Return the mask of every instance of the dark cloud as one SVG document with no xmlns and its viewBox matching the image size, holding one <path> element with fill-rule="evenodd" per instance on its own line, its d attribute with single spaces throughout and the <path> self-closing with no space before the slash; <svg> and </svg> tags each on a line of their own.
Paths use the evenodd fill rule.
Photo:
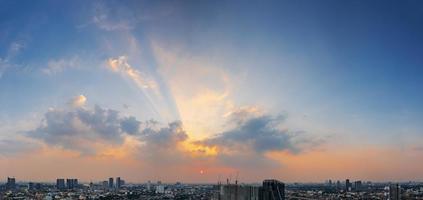
<svg viewBox="0 0 423 200">
<path fill-rule="evenodd" d="M 64 110 L 52 109 L 45 113 L 44 118 L 40 126 L 34 130 L 28 131 L 27 136 L 41 140 L 48 144 L 61 147 L 66 149 L 70 149 L 80 151 L 84 153 L 95 153 L 91 142 L 98 142 L 98 141 L 111 144 L 122 144 L 125 133 L 131 135 L 138 134 L 138 130 L 141 122 L 137 121 L 135 117 L 121 117 L 118 111 L 110 109 L 105 109 L 95 105 L 94 109 L 82 108 L 76 108 L 69 110 Z"/>
<path fill-rule="evenodd" d="M 266 157 L 266 152 L 281 151 L 285 151 L 293 154 L 297 154 L 307 149 L 315 144 L 313 139 L 298 131 L 296 132 L 280 128 L 284 121 L 285 117 L 281 116 L 274 117 L 269 115 L 258 115 L 247 112 L 237 112 L 232 115 L 230 120 L 233 124 L 232 128 L 219 134 L 214 137 L 199 141 L 198 143 L 209 146 L 213 146 L 218 148 L 218 159 L 222 164 L 234 167 L 250 166 L 259 167 L 276 167 L 280 163 Z"/>
<path fill-rule="evenodd" d="M 122 130 L 127 133 L 133 135 L 138 133 L 140 128 L 141 122 L 136 119 L 135 117 L 131 116 L 123 119 L 120 124 Z"/>
<path fill-rule="evenodd" d="M 160 125 L 157 121 L 149 120 L 145 122 L 141 122 L 132 116 L 121 116 L 118 111 L 110 109 L 106 109 L 96 105 L 93 109 L 82 107 L 65 110 L 53 109 L 46 112 L 40 126 L 33 130 L 26 132 L 27 136 L 40 140 L 50 145 L 72 150 L 78 151 L 84 154 L 95 154 L 96 150 L 93 143 L 104 143 L 118 145 L 123 144 L 124 137 L 127 135 L 133 136 L 143 143 L 142 148 L 142 153 L 152 155 L 163 155 L 167 152 L 174 151 L 177 144 L 188 139 L 188 136 L 184 130 L 181 121 L 173 122 L 164 127 L 156 128 Z"/>
<path fill-rule="evenodd" d="M 253 117 L 243 120 L 238 120 L 237 126 L 232 129 L 222 133 L 213 138 L 206 139 L 201 143 L 212 146 L 218 146 L 228 148 L 236 147 L 238 148 L 243 147 L 251 149 L 255 152 L 260 153 L 264 153 L 270 151 L 281 151 L 285 150 L 294 153 L 298 153 L 301 149 L 296 140 L 294 133 L 287 130 L 283 130 L 276 127 L 283 121 L 283 117 L 273 117 L 266 115 L 263 116 Z"/>
<path fill-rule="evenodd" d="M 189 161 L 189 155 L 182 151 L 178 148 L 178 144 L 187 140 L 188 136 L 183 128 L 183 124 L 179 120 L 171 123 L 164 127 L 156 129 L 153 125 L 149 126 L 142 131 L 139 139 L 145 144 L 140 147 L 139 158 L 148 160 L 150 164 L 178 164 L 185 163 Z"/>
</svg>

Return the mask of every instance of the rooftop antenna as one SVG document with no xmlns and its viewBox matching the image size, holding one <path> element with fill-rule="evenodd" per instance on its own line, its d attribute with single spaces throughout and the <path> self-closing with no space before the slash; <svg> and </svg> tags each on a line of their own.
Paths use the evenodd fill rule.
<svg viewBox="0 0 423 200">
<path fill-rule="evenodd" d="M 235 184 L 237 185 L 238 183 L 238 179 L 239 171 L 237 171 L 236 176 Z"/>
</svg>

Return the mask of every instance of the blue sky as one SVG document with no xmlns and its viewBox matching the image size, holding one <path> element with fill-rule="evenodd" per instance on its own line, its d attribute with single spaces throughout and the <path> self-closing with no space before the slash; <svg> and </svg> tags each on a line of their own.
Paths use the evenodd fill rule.
<svg viewBox="0 0 423 200">
<path fill-rule="evenodd" d="M 53 144 L 25 134 L 48 129 L 40 128 L 47 120 L 45 116 L 53 109 L 65 112 L 74 109 L 92 110 L 95 105 L 117 111 L 123 116 L 132 116 L 141 122 L 152 119 L 163 125 L 180 120 L 189 137 L 186 148 L 210 148 L 193 146 L 196 140 L 213 141 L 209 137 L 237 132 L 228 116 L 235 113 L 248 113 L 248 117 L 271 116 L 284 116 L 285 120 L 277 127 L 303 133 L 313 142 L 313 148 L 304 147 L 304 152 L 326 151 L 331 152 L 345 146 L 349 149 L 376 149 L 375 157 L 385 155 L 386 151 L 397 151 L 409 155 L 421 155 L 422 139 L 423 96 L 419 89 L 423 83 L 423 60 L 421 54 L 423 50 L 423 4 L 418 1 L 278 1 L 253 2 L 233 1 L 153 1 L 48 1 L 30 2 L 0 1 L 0 139 L 10 138 L 40 144 L 44 149 L 67 150 L 63 143 Z M 265 155 L 260 152 L 251 153 L 252 158 L 270 158 L 283 163 L 283 155 L 267 155 L 287 151 L 284 147 Z M 80 108 L 70 108 L 80 94 L 86 98 Z M 220 144 L 212 144 L 211 148 L 217 148 L 217 155 L 226 155 Z M 227 165 L 223 162 L 216 164 L 215 174 L 221 168 Z M 391 179 L 407 179 L 414 175 L 402 175 Z M 385 179 L 382 174 L 370 178 Z M 201 180 L 201 177 L 190 177 L 189 180 Z M 326 155 L 336 161 L 336 156 Z M 128 147 L 126 143 L 118 148 Z M 381 160 L 373 164 L 379 166 Z M 355 175 L 366 179 L 365 175 Z"/>
</svg>

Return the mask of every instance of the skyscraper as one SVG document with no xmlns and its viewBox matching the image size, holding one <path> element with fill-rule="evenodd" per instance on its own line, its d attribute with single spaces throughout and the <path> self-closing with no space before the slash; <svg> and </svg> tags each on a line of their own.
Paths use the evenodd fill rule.
<svg viewBox="0 0 423 200">
<path fill-rule="evenodd" d="M 351 191 L 351 184 L 349 179 L 346 179 L 345 184 L 345 190 L 346 192 Z"/>
<path fill-rule="evenodd" d="M 244 185 L 232 184 L 228 184 L 226 185 L 222 185 L 220 189 L 220 199 L 223 200 L 261 200 L 260 196 L 262 187 L 256 186 Z"/>
<path fill-rule="evenodd" d="M 220 191 L 218 195 L 218 199 L 223 200 L 285 200 L 285 184 L 277 180 L 264 180 L 262 186 L 244 185 L 234 184 L 220 185 Z"/>
<path fill-rule="evenodd" d="M 355 181 L 354 184 L 354 190 L 356 191 L 360 191 L 362 188 L 362 181 Z"/>
<path fill-rule="evenodd" d="M 67 189 L 73 189 L 77 187 L 78 187 L 78 179 L 66 179 L 66 183 Z"/>
<path fill-rule="evenodd" d="M 16 187 L 16 182 L 15 178 L 11 177 L 7 177 L 7 179 L 6 188 L 10 190 L 14 190 Z"/>
<path fill-rule="evenodd" d="M 262 200 L 284 200 L 285 198 L 285 184 L 277 180 L 271 179 L 269 180 L 265 180 L 263 181 L 262 196 L 263 197 Z"/>
<path fill-rule="evenodd" d="M 56 188 L 60 190 L 63 189 L 65 189 L 65 180 L 63 179 L 57 179 L 56 182 Z"/>
<path fill-rule="evenodd" d="M 109 179 L 109 180 L 108 184 L 109 182 L 109 188 L 113 188 L 114 186 L 114 180 L 111 176 Z"/>
<path fill-rule="evenodd" d="M 116 188 L 121 188 L 121 182 L 122 184 L 121 180 L 121 179 L 122 178 L 118 177 L 116 179 Z"/>
<path fill-rule="evenodd" d="M 401 198 L 401 188 L 399 184 L 391 184 L 389 187 L 389 200 L 400 200 Z"/>
</svg>

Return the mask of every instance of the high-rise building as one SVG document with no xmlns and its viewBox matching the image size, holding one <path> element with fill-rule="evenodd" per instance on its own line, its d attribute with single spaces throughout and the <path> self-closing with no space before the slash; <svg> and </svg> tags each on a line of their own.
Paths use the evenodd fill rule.
<svg viewBox="0 0 423 200">
<path fill-rule="evenodd" d="M 74 189 L 78 187 L 78 179 L 66 179 L 66 185 L 67 189 Z"/>
<path fill-rule="evenodd" d="M 354 184 L 354 189 L 355 191 L 359 191 L 362 190 L 362 181 L 355 181 Z"/>
<path fill-rule="evenodd" d="M 111 176 L 111 178 L 109 178 L 109 183 L 108 181 L 109 185 L 109 188 L 113 188 L 114 186 L 114 180 Z"/>
<path fill-rule="evenodd" d="M 57 179 L 56 182 L 56 188 L 60 190 L 63 189 L 65 189 L 65 180 L 63 179 Z"/>
<path fill-rule="evenodd" d="M 124 184 L 125 186 L 125 180 L 121 179 L 120 177 L 116 177 L 116 188 L 121 188 Z"/>
<path fill-rule="evenodd" d="M 121 180 L 121 179 L 122 178 L 118 177 L 116 179 L 116 188 L 121 188 L 121 182 L 122 184 Z"/>
<path fill-rule="evenodd" d="M 10 190 L 14 190 L 16 187 L 16 179 L 13 177 L 7 177 L 7 179 L 6 188 Z"/>
<path fill-rule="evenodd" d="M 151 191 L 152 187 L 151 186 L 151 181 L 149 180 L 146 185 L 146 189 L 149 191 Z"/>
<path fill-rule="evenodd" d="M 351 191 L 351 185 L 353 184 L 351 184 L 349 179 L 346 179 L 345 184 L 345 190 L 346 192 Z"/>
<path fill-rule="evenodd" d="M 35 186 L 33 182 L 29 182 L 28 185 L 28 190 L 30 190 L 30 191 L 35 189 Z"/>
<path fill-rule="evenodd" d="M 336 188 L 337 190 L 341 190 L 342 188 L 341 183 L 338 179 L 336 183 Z"/>
<path fill-rule="evenodd" d="M 401 188 L 399 184 L 391 184 L 389 187 L 389 200 L 400 200 L 401 198 Z"/>
<path fill-rule="evenodd" d="M 226 185 L 222 185 L 220 189 L 220 199 L 223 200 L 260 200 L 261 189 L 263 189 L 259 186 L 242 185 L 234 184 L 228 184 Z"/>
<path fill-rule="evenodd" d="M 217 199 L 224 200 L 285 200 L 285 186 L 282 182 L 275 180 L 264 180 L 262 186 L 247 185 L 231 184 L 224 185 L 220 185 L 220 190 Z"/>
<path fill-rule="evenodd" d="M 272 179 L 270 180 L 264 180 L 263 182 L 263 186 L 262 193 L 263 199 L 261 200 L 284 200 L 285 198 L 285 184 L 277 180 Z"/>
</svg>

